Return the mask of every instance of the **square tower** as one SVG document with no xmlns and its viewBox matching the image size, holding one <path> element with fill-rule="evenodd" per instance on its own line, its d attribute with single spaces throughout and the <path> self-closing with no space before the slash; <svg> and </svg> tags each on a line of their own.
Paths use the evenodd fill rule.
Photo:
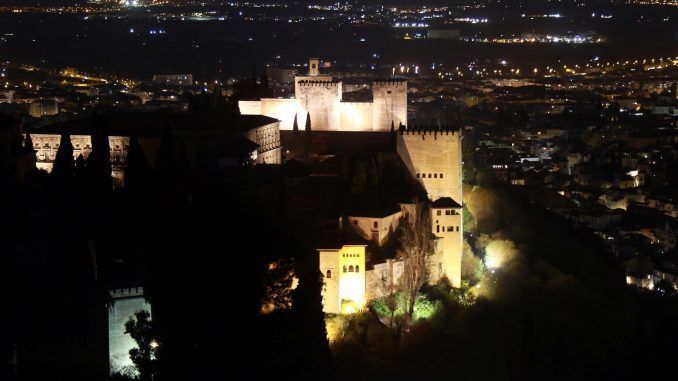
<svg viewBox="0 0 678 381">
<path fill-rule="evenodd" d="M 391 125 L 407 125 L 407 81 L 404 79 L 389 79 L 385 80 L 377 80 L 372 83 L 373 101 L 373 131 L 390 131 Z"/>
<path fill-rule="evenodd" d="M 428 128 L 409 128 L 399 133 L 397 139 L 397 153 L 413 178 L 420 182 L 432 203 L 432 233 L 442 239 L 442 263 L 443 271 L 454 287 L 461 287 L 461 256 L 463 248 L 462 196 L 461 161 L 461 136 L 459 132 L 433 127 Z"/>
<path fill-rule="evenodd" d="M 323 276 L 324 284 L 322 292 L 323 304 L 323 310 L 327 313 L 350 313 L 355 312 L 363 308 L 366 302 L 365 253 L 366 245 L 343 245 L 341 249 L 319 249 L 320 265 L 320 270 Z"/>
</svg>

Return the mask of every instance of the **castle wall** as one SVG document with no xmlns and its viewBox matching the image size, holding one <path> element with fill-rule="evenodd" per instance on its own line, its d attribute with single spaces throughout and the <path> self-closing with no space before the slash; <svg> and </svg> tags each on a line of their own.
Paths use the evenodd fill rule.
<svg viewBox="0 0 678 381">
<path fill-rule="evenodd" d="M 439 242 L 442 246 L 442 269 L 454 287 L 461 287 L 461 257 L 463 246 L 462 210 L 460 206 L 462 202 L 461 163 L 461 138 L 460 133 L 451 131 L 430 131 L 412 129 L 397 135 L 397 152 L 413 178 L 421 182 L 432 202 L 448 196 L 459 205 L 432 209 L 432 232 L 440 238 Z"/>
<path fill-rule="evenodd" d="M 340 102 L 340 125 L 342 131 L 373 131 L 373 104 L 370 102 Z"/>
<path fill-rule="evenodd" d="M 342 90 L 342 86 L 341 82 L 336 82 L 318 81 L 314 79 L 313 81 L 305 81 L 297 82 L 297 86 L 299 90 L 295 95 L 303 110 L 309 113 L 311 118 L 311 128 L 314 130 L 331 130 L 336 131 L 340 130 L 340 106 Z"/>
<path fill-rule="evenodd" d="M 137 311 L 144 310 L 150 312 L 152 307 L 144 300 L 142 287 L 112 290 L 110 293 L 114 303 L 109 309 L 108 319 L 109 337 L 109 367 L 111 374 L 118 372 L 131 375 L 137 375 L 138 373 L 135 366 L 130 359 L 129 350 L 136 347 L 136 343 L 129 334 L 125 334 L 125 324 Z"/>
<path fill-rule="evenodd" d="M 400 124 L 407 125 L 407 82 L 404 80 L 385 80 L 373 82 L 372 88 L 373 94 L 373 131 L 390 131 L 392 122 L 396 127 Z"/>
<path fill-rule="evenodd" d="M 450 197 L 458 203 L 462 204 L 461 185 L 461 141 L 459 132 L 445 131 L 435 133 L 431 131 L 406 131 L 397 137 L 397 151 L 413 178 L 421 182 L 427 192 L 430 199 L 434 201 L 442 197 Z"/>
<path fill-rule="evenodd" d="M 375 217 L 347 216 L 349 224 L 355 228 L 363 238 L 374 241 L 379 246 L 383 245 L 393 232 L 398 228 L 402 212 L 400 211 L 393 214 L 379 218 Z"/>
<path fill-rule="evenodd" d="M 256 164 L 281 164 L 281 158 L 280 137 L 279 122 L 275 122 L 251 129 L 244 133 L 244 136 L 251 141 L 259 145 L 257 149 L 257 155 Z"/>
<path fill-rule="evenodd" d="M 262 104 L 264 100 L 258 101 L 247 101 L 241 100 L 237 102 L 241 115 L 266 115 L 262 113 Z"/>
<path fill-rule="evenodd" d="M 283 99 L 263 99 L 261 102 L 261 114 L 280 120 L 280 130 L 293 130 L 294 116 L 297 115 L 297 123 L 300 130 L 303 130 L 306 120 L 306 111 L 301 105 L 298 99 L 287 98 Z"/>
</svg>

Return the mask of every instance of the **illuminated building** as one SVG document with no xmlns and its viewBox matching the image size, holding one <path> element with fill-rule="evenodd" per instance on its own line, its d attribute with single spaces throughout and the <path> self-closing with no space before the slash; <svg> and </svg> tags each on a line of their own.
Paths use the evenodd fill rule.
<svg viewBox="0 0 678 381">
<path fill-rule="evenodd" d="M 420 182 L 432 203 L 432 230 L 435 236 L 442 239 L 442 270 L 454 287 L 461 287 L 461 256 L 463 240 L 462 207 L 461 153 L 461 137 L 460 132 L 436 128 L 414 128 L 410 127 L 399 132 L 397 142 L 397 152 L 413 178 Z"/>
<path fill-rule="evenodd" d="M 149 163 L 154 166 L 158 148 L 162 143 L 165 129 L 169 126 L 174 137 L 184 142 L 188 151 L 195 152 L 200 151 L 202 155 L 215 161 L 221 166 L 238 166 L 243 158 L 255 164 L 280 164 L 281 158 L 279 124 L 277 120 L 262 116 L 240 116 L 227 128 L 197 132 L 189 114 L 170 114 L 163 117 L 150 113 L 146 115 L 121 114 L 109 116 L 108 135 L 113 176 L 115 185 L 120 187 L 124 182 L 124 170 L 126 166 L 130 140 L 130 136 L 136 135 Z M 91 120 L 85 119 L 55 124 L 41 128 L 39 133 L 31 134 L 37 162 L 37 168 L 50 172 L 54 163 L 61 139 L 61 133 L 68 133 L 73 146 L 73 154 L 76 159 L 81 154 L 85 160 L 92 151 L 91 136 Z"/>
<path fill-rule="evenodd" d="M 323 276 L 324 286 L 322 292 L 324 313 L 353 313 L 363 308 L 366 302 L 366 270 L 365 251 L 366 245 L 343 245 L 339 248 L 328 248 L 318 249 L 320 262 L 320 270 Z"/>
<path fill-rule="evenodd" d="M 126 375 L 137 375 L 138 373 L 130 358 L 129 350 L 138 346 L 129 334 L 125 333 L 125 324 L 138 311 L 143 310 L 151 312 L 151 305 L 145 301 L 142 287 L 134 287 L 132 288 L 115 289 L 109 291 L 113 303 L 108 312 L 109 369 L 111 374 L 118 373 Z"/>
<path fill-rule="evenodd" d="M 282 130 L 292 130 L 295 118 L 300 129 L 305 125 L 307 115 L 310 115 L 312 130 L 349 131 L 390 131 L 392 125 L 407 124 L 407 80 L 401 79 L 374 80 L 372 84 L 372 102 L 347 102 L 343 100 L 343 83 L 329 75 L 320 74 L 320 61 L 312 57 L 309 61 L 309 74 L 294 77 L 295 98 L 266 98 L 254 101 L 239 101 L 239 107 L 242 115 L 263 115 L 278 119 Z"/>
</svg>

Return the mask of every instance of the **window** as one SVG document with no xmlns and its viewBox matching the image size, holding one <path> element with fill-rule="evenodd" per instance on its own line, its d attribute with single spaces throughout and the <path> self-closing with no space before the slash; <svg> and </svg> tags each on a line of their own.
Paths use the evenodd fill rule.
<svg viewBox="0 0 678 381">
<path fill-rule="evenodd" d="M 417 173 L 416 176 L 416 178 L 420 178 L 420 173 Z"/>
<path fill-rule="evenodd" d="M 354 268 L 353 265 L 350 265 L 348 269 L 348 272 L 354 272 Z"/>
<path fill-rule="evenodd" d="M 447 229 L 448 232 L 450 232 L 454 231 L 454 227 L 452 226 L 448 226 Z"/>
<path fill-rule="evenodd" d="M 376 228 L 374 229 L 378 228 L 378 221 L 374 221 L 373 224 L 373 228 Z"/>
<path fill-rule="evenodd" d="M 446 210 L 445 213 L 447 215 L 451 215 L 452 213 L 452 211 L 450 210 Z"/>
<path fill-rule="evenodd" d="M 438 173 L 434 174 L 434 178 L 438 178 L 438 174 L 436 174 Z"/>
<path fill-rule="evenodd" d="M 429 178 L 431 178 L 431 174 L 429 172 L 428 177 Z"/>
<path fill-rule="evenodd" d="M 439 217 L 442 213 L 442 211 L 441 210 L 437 210 L 437 214 Z"/>
<path fill-rule="evenodd" d="M 456 232 L 459 232 L 459 226 L 456 226 Z"/>
<path fill-rule="evenodd" d="M 438 225 L 436 225 L 436 233 L 439 233 L 440 231 L 440 226 Z"/>
<path fill-rule="evenodd" d="M 347 268 L 344 264 L 343 268 L 343 272 L 346 273 L 347 272 Z"/>
<path fill-rule="evenodd" d="M 328 269 L 326 273 L 326 278 L 330 278 L 332 277 L 331 270 Z"/>
<path fill-rule="evenodd" d="M 359 267 L 360 266 L 356 265 L 355 270 L 356 273 L 360 272 L 359 271 Z"/>
<path fill-rule="evenodd" d="M 439 178 L 443 179 L 441 178 L 443 178 L 443 173 L 440 173 Z"/>
</svg>

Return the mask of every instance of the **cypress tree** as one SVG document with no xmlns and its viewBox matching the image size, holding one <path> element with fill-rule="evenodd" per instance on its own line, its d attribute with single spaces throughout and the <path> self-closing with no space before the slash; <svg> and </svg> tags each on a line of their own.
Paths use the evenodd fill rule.
<svg viewBox="0 0 678 381">
<path fill-rule="evenodd" d="M 26 134 L 24 142 L 24 149 L 29 152 L 34 151 L 32 138 L 29 132 L 26 132 Z"/>
<path fill-rule="evenodd" d="M 312 138 L 311 121 L 310 112 L 307 112 L 307 116 L 305 124 L 305 132 L 304 145 L 305 153 L 307 157 L 310 156 L 310 152 L 312 147 Z"/>
<path fill-rule="evenodd" d="M 151 172 L 149 164 L 143 151 L 139 144 L 137 136 L 134 135 L 130 137 L 129 150 L 124 180 L 125 187 L 129 189 L 141 189 L 148 179 Z"/>
<path fill-rule="evenodd" d="M 73 176 L 75 163 L 73 156 L 74 149 L 71 140 L 70 134 L 66 132 L 61 134 L 60 144 L 53 165 L 52 175 L 64 180 L 69 179 Z"/>
<path fill-rule="evenodd" d="M 298 124 L 298 120 L 296 112 L 295 114 L 293 124 L 293 132 L 298 133 L 299 129 Z"/>
<path fill-rule="evenodd" d="M 91 134 L 92 150 L 87 159 L 87 171 L 93 186 L 101 190 L 110 190 L 112 187 L 112 180 L 111 176 L 112 170 L 110 160 L 110 148 L 108 136 L 106 131 L 106 127 L 101 121 L 98 115 L 95 115 Z"/>
</svg>

